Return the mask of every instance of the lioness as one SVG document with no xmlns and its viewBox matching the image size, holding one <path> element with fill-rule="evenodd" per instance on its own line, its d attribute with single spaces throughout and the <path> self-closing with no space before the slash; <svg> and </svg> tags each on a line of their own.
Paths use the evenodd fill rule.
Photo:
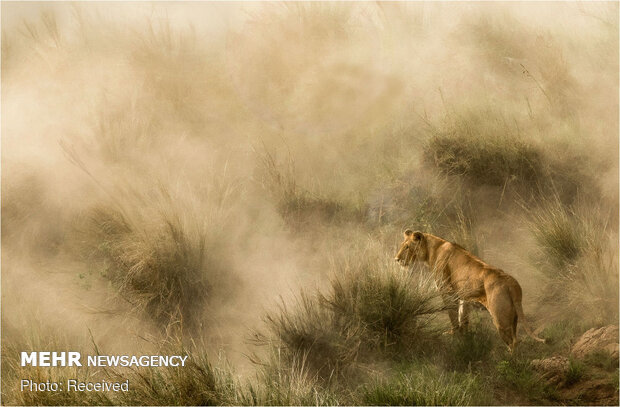
<svg viewBox="0 0 620 407">
<path fill-rule="evenodd" d="M 395 260 L 406 267 L 417 261 L 425 262 L 433 273 L 439 286 L 444 288 L 446 292 L 444 301 L 454 301 L 454 297 L 466 301 L 477 301 L 487 308 L 502 339 L 512 351 L 517 343 L 517 323 L 520 318 L 528 335 L 537 341 L 546 342 L 532 333 L 526 323 L 522 308 L 522 290 L 516 279 L 499 269 L 489 265 L 463 248 L 431 234 L 406 230 L 404 234 L 404 239 L 396 255 Z M 467 309 L 462 302 L 458 314 L 456 309 L 449 309 L 449 317 L 454 330 L 465 327 L 467 323 Z"/>
</svg>

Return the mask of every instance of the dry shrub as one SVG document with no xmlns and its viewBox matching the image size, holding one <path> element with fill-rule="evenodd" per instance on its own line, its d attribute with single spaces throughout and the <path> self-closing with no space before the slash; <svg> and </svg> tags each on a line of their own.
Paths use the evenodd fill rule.
<svg viewBox="0 0 620 407">
<path fill-rule="evenodd" d="M 267 330 L 256 335 L 258 343 L 267 344 L 281 350 L 286 361 L 303 360 L 310 369 L 322 378 L 339 377 L 354 368 L 356 363 L 392 355 L 422 351 L 437 334 L 436 327 L 432 322 L 433 318 L 447 307 L 438 299 L 440 295 L 430 278 L 414 278 L 395 265 L 386 262 L 384 256 L 378 254 L 377 247 L 358 248 L 346 261 L 332 265 L 334 277 L 330 281 L 327 292 L 310 295 L 302 292 L 293 308 L 282 306 L 277 313 L 271 313 L 266 318 Z"/>
<path fill-rule="evenodd" d="M 230 227 L 230 191 L 218 192 L 204 200 L 188 195 L 179 195 L 161 187 L 147 195 L 129 194 L 107 206 L 96 206 L 91 209 L 81 229 L 82 236 L 90 250 L 90 260 L 98 264 L 104 277 L 110 280 L 124 299 L 150 319 L 165 329 L 171 323 L 180 323 L 182 327 L 191 330 L 202 325 L 205 308 L 211 299 L 219 295 L 220 291 L 231 292 L 231 286 L 237 283 L 230 256 L 229 238 L 226 234 Z"/>
<path fill-rule="evenodd" d="M 283 163 L 279 163 L 275 155 L 265 149 L 258 154 L 260 165 L 260 183 L 263 190 L 267 191 L 275 202 L 277 211 L 288 224 L 300 230 L 304 225 L 322 223 L 339 223 L 356 221 L 357 222 L 364 220 L 364 207 L 354 202 L 339 200 L 331 197 L 310 192 L 299 185 L 296 178 L 295 164 L 289 152 L 288 159 Z"/>
<path fill-rule="evenodd" d="M 540 208 L 530 211 L 530 226 L 539 247 L 535 259 L 538 269 L 544 273 L 547 279 L 540 306 L 548 311 L 547 315 L 551 320 L 577 318 L 586 325 L 591 324 L 598 325 L 618 321 L 618 275 L 617 234 L 609 222 L 609 218 L 597 204 L 581 199 L 575 206 L 566 206 L 556 197 L 546 201 Z"/>
<path fill-rule="evenodd" d="M 561 140 L 550 145 L 542 145 L 532 140 L 533 133 L 522 133 L 517 123 L 492 108 L 468 109 L 458 112 L 449 112 L 441 126 L 431 128 L 431 134 L 424 146 L 424 161 L 433 166 L 442 174 L 459 177 L 465 181 L 470 189 L 487 186 L 495 188 L 498 202 L 507 199 L 525 199 L 535 204 L 537 198 L 555 194 L 564 202 L 571 203 L 581 190 L 596 192 L 596 186 L 583 163 L 589 161 L 585 156 L 574 151 Z M 573 165 L 577 160 L 582 162 L 579 166 Z M 549 152 L 551 145 L 555 148 L 553 153 Z"/>
</svg>

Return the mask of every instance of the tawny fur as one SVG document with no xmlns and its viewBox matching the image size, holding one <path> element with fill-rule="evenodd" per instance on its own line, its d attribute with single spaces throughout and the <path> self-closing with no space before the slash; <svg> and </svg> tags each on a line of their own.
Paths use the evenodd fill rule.
<svg viewBox="0 0 620 407">
<path fill-rule="evenodd" d="M 445 301 L 461 300 L 461 308 L 457 314 L 456 309 L 450 309 L 449 314 L 453 329 L 462 329 L 467 327 L 467 308 L 463 306 L 463 301 L 475 301 L 481 303 L 489 312 L 502 340 L 513 350 L 517 343 L 517 328 L 518 320 L 522 323 L 528 335 L 540 343 L 546 341 L 538 337 L 527 326 L 522 308 L 522 290 L 516 279 L 499 269 L 489 265 L 457 244 L 452 243 L 431 234 L 407 230 L 404 234 L 404 240 L 395 258 L 402 266 L 408 267 L 415 261 L 420 261 L 426 263 L 435 277 L 438 285 L 446 291 Z"/>
</svg>

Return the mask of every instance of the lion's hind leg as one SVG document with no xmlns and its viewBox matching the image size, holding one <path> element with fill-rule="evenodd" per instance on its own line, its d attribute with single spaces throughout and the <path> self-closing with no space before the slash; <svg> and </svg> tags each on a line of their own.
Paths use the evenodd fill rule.
<svg viewBox="0 0 620 407">
<path fill-rule="evenodd" d="M 500 327 L 498 329 L 500 336 L 504 342 L 505 342 L 508 347 L 510 352 L 512 353 L 516 345 L 516 339 L 513 335 L 513 331 L 512 327 Z"/>
<path fill-rule="evenodd" d="M 512 304 L 510 297 L 501 295 L 494 295 L 489 299 L 488 306 L 489 313 L 491 314 L 493 322 L 500 336 L 511 352 L 514 348 L 516 344 L 516 313 Z"/>
<path fill-rule="evenodd" d="M 503 318 L 501 316 L 497 316 L 491 313 L 492 319 L 495 326 L 501 338 L 505 343 L 508 347 L 511 352 L 516 344 L 516 338 L 513 333 L 514 329 L 512 325 L 506 321 L 503 321 Z"/>
<path fill-rule="evenodd" d="M 512 349 L 514 350 L 519 341 L 518 338 L 518 315 L 515 314 L 512 326 L 512 330 L 513 340 Z"/>
</svg>

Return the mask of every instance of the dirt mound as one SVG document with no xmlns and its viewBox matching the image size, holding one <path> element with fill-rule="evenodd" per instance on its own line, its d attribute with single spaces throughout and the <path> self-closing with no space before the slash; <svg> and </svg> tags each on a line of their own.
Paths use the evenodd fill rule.
<svg viewBox="0 0 620 407">
<path fill-rule="evenodd" d="M 613 373 L 591 364 L 572 360 L 563 356 L 554 356 L 549 358 L 532 360 L 530 365 L 546 383 L 550 388 L 554 389 L 554 399 L 567 404 L 594 405 L 618 405 L 617 380 Z"/>
<path fill-rule="evenodd" d="M 568 404 L 572 401 L 577 401 L 583 405 L 605 405 L 618 406 L 618 393 L 613 383 L 610 382 L 609 378 L 598 378 L 577 383 L 573 386 L 567 389 L 562 389 L 559 393 L 559 398 Z"/>
<path fill-rule="evenodd" d="M 593 328 L 585 332 L 572 347 L 571 352 L 576 358 L 583 358 L 587 355 L 596 351 L 608 351 L 613 359 L 618 360 L 619 352 L 619 329 L 618 325 L 609 325 L 601 328 Z"/>
</svg>

